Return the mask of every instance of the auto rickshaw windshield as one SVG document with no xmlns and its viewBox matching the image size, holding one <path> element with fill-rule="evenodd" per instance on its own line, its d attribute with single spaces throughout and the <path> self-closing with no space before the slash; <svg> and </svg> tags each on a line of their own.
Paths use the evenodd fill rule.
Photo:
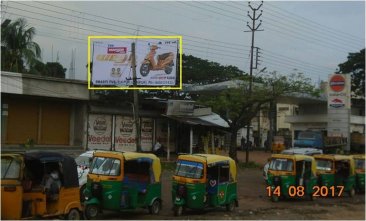
<svg viewBox="0 0 366 221">
<path fill-rule="evenodd" d="M 4 179 L 18 179 L 20 175 L 20 162 L 19 162 L 13 158 L 9 157 L 2 157 L 1 160 L 1 178 Z"/>
<path fill-rule="evenodd" d="M 176 176 L 180 176 L 182 177 L 198 179 L 202 178 L 203 174 L 203 163 L 197 162 L 188 161 L 182 160 L 178 160 L 177 163 L 177 165 L 175 173 Z"/>
<path fill-rule="evenodd" d="M 93 160 L 91 167 L 90 173 L 99 175 L 114 176 L 118 176 L 120 173 L 120 167 L 121 163 L 119 159 L 113 158 L 98 157 L 94 157 Z"/>
<path fill-rule="evenodd" d="M 330 171 L 332 170 L 332 161 L 330 160 L 321 159 L 317 159 L 316 162 L 316 164 L 317 170 Z"/>
<path fill-rule="evenodd" d="M 355 159 L 355 168 L 361 170 L 365 170 L 365 159 Z"/>
<path fill-rule="evenodd" d="M 293 170 L 293 161 L 291 159 L 277 158 L 272 158 L 271 162 L 270 163 L 269 168 L 270 170 L 281 171 L 285 171 L 292 172 Z"/>
</svg>

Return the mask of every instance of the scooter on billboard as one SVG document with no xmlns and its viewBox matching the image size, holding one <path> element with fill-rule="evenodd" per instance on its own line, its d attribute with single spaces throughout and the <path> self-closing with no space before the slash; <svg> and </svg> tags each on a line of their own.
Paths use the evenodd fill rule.
<svg viewBox="0 0 366 221">
<path fill-rule="evenodd" d="M 150 45 L 150 51 L 146 56 L 140 67 L 140 74 L 144 77 L 148 75 L 150 71 L 164 70 L 165 74 L 169 74 L 172 72 L 174 64 L 173 59 L 174 61 L 174 53 L 172 52 L 164 53 L 157 56 L 157 63 L 155 60 L 156 50 L 160 48 L 156 45 L 152 45 L 151 47 Z"/>
</svg>

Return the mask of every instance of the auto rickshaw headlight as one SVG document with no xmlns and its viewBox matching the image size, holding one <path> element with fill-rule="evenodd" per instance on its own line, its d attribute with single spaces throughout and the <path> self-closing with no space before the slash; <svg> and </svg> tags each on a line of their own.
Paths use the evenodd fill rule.
<svg viewBox="0 0 366 221">
<path fill-rule="evenodd" d="M 85 199 L 86 201 L 90 199 L 89 198 L 88 196 L 85 196 Z"/>
</svg>

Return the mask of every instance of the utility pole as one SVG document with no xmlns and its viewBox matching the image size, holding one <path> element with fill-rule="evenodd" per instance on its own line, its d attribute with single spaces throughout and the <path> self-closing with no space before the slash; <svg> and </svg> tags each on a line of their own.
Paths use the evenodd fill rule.
<svg viewBox="0 0 366 221">
<path fill-rule="evenodd" d="M 141 152 L 141 133 L 139 115 L 139 109 L 138 94 L 138 90 L 136 89 L 133 90 L 134 104 L 134 122 L 136 131 L 135 136 L 136 134 L 136 148 L 137 152 Z M 132 46 L 132 61 L 133 81 L 133 87 L 136 88 L 137 86 L 136 66 L 136 59 L 135 44 L 133 41 Z"/>
<path fill-rule="evenodd" d="M 253 78 L 252 80 L 253 65 L 253 61 L 254 41 L 254 35 L 255 31 L 264 31 L 262 30 L 258 30 L 261 24 L 262 20 L 260 20 L 260 23 L 256 26 L 255 22 L 260 18 L 262 14 L 262 9 L 258 16 L 256 16 L 256 12 L 260 9 L 263 4 L 263 0 L 260 5 L 256 8 L 255 7 L 254 9 L 248 1 L 248 5 L 252 11 L 252 17 L 249 13 L 249 10 L 247 15 L 252 21 L 252 26 L 249 25 L 249 22 L 247 22 L 247 27 L 249 27 L 250 31 L 244 31 L 247 32 L 252 32 L 251 49 L 250 71 L 249 86 L 249 97 L 251 100 L 252 92 L 252 84 Z M 250 135 L 251 119 L 249 119 L 247 125 L 247 144 L 249 144 L 250 139 Z M 246 145 L 246 163 L 250 162 L 249 161 L 249 145 Z"/>
</svg>

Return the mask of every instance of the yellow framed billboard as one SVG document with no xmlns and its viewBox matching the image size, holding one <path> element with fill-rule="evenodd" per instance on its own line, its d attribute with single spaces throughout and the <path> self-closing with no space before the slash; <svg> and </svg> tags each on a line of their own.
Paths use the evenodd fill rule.
<svg viewBox="0 0 366 221">
<path fill-rule="evenodd" d="M 97 90 L 182 90 L 182 36 L 88 36 L 88 89 Z M 132 51 L 132 43 L 135 43 L 136 78 L 137 86 L 133 86 Z M 177 53 L 179 53 L 179 71 L 177 67 Z M 91 61 L 93 64 L 91 68 Z"/>
</svg>

